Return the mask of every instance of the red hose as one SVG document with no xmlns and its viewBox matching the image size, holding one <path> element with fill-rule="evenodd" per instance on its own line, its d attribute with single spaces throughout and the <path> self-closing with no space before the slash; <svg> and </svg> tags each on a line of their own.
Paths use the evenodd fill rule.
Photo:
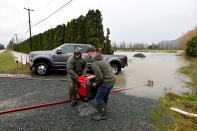
<svg viewBox="0 0 197 131">
<path fill-rule="evenodd" d="M 51 103 L 49 103 L 38 105 L 28 106 L 19 108 L 11 109 L 0 111 L 0 115 L 1 114 L 12 112 L 23 110 L 31 109 L 41 107 L 53 105 L 57 104 L 66 103 L 70 102 L 70 100 L 62 100 L 64 101 L 59 101 Z"/>
<path fill-rule="evenodd" d="M 63 101 L 58 101 L 56 102 L 43 104 L 30 106 L 23 107 L 19 108 L 11 109 L 0 111 L 0 114 L 5 114 L 6 113 L 18 111 L 22 110 L 26 110 L 40 107 L 49 106 L 63 103 L 67 103 L 71 101 L 69 100 L 61 100 Z M 128 90 L 133 89 L 135 88 L 125 88 L 121 89 L 116 89 L 109 92 L 111 93 L 118 92 Z"/>
<path fill-rule="evenodd" d="M 135 89 L 133 88 L 122 88 L 124 89 L 119 89 L 111 90 L 110 93 L 118 92 L 128 90 Z"/>
</svg>

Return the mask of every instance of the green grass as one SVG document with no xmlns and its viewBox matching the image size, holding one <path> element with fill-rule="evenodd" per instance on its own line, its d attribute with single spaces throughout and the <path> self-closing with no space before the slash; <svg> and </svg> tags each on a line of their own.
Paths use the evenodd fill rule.
<svg viewBox="0 0 197 131">
<path fill-rule="evenodd" d="M 196 131 L 197 129 L 197 118 L 187 116 L 177 113 L 168 109 L 171 107 L 175 107 L 183 110 L 189 112 L 193 113 L 197 113 L 197 97 L 189 94 L 179 95 L 172 93 L 167 93 L 164 97 L 160 99 L 161 104 L 160 105 L 153 113 L 152 111 L 152 122 L 156 131 L 162 131 L 160 130 L 167 131 L 175 131 L 173 130 L 182 131 Z"/>
<path fill-rule="evenodd" d="M 166 93 L 165 97 L 162 97 L 160 100 L 161 103 L 159 107 L 153 112 L 152 113 L 152 118 L 153 118 L 152 122 L 154 126 L 154 129 L 160 131 L 160 130 L 167 131 L 175 131 L 173 130 L 180 131 L 196 131 L 197 129 L 197 118 L 186 116 L 176 112 L 169 110 L 169 107 L 175 107 L 183 110 L 189 112 L 197 114 L 197 58 L 190 58 L 186 57 L 187 60 L 190 61 L 190 65 L 185 67 L 180 68 L 180 70 L 178 70 L 182 73 L 187 74 L 191 77 L 191 83 L 187 83 L 192 87 L 193 92 L 191 94 L 187 93 L 186 93 L 182 95 L 178 95 L 170 92 Z M 169 118 L 168 119 L 166 123 L 165 118 Z"/>
<path fill-rule="evenodd" d="M 15 59 L 12 53 L 10 52 L 12 51 L 4 51 L 4 52 L 0 54 L 0 73 L 5 73 L 20 74 L 25 74 L 30 73 L 30 71 L 27 66 L 28 65 L 23 65 L 15 62 Z"/>
<path fill-rule="evenodd" d="M 127 87 L 122 86 L 115 86 L 114 85 L 113 90 L 118 89 L 123 89 Z"/>
<path fill-rule="evenodd" d="M 179 72 L 180 71 L 182 73 L 186 74 L 190 76 L 192 81 L 193 82 L 189 83 L 192 87 L 193 89 L 193 94 L 197 95 L 197 58 L 184 57 L 186 58 L 186 60 L 190 61 L 190 64 L 191 65 L 187 66 L 180 68 Z"/>
</svg>

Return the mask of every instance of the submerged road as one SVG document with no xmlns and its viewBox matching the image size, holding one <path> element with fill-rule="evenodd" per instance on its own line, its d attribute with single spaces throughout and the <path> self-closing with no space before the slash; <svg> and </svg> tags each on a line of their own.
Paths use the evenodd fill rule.
<svg viewBox="0 0 197 131">
<path fill-rule="evenodd" d="M 150 113 L 152 109 L 158 105 L 159 101 L 154 99 L 140 98 L 127 95 L 123 92 L 119 92 L 110 95 L 108 109 L 108 113 L 109 117 L 107 120 L 103 121 L 96 122 L 91 119 L 92 112 L 91 110 L 95 104 L 94 100 L 90 102 L 86 103 L 80 102 L 76 107 L 72 107 L 67 103 L 51 106 L 21 111 L 4 114 L 0 114 L 0 130 L 47 130 L 70 131 L 74 130 L 87 131 L 101 131 L 99 130 L 107 131 L 111 130 L 136 131 L 147 131 L 152 130 L 151 120 Z M 68 99 L 67 90 L 65 81 L 50 81 L 32 80 L 16 79 L 4 78 L 0 78 L 0 110 L 4 110 L 8 109 L 41 104 L 58 101 L 61 100 Z"/>
<path fill-rule="evenodd" d="M 1 53 L 6 50 L 0 50 L 0 54 Z"/>
</svg>

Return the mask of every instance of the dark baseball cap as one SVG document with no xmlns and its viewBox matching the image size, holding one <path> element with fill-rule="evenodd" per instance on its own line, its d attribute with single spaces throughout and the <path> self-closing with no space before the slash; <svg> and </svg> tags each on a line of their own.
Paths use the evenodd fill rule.
<svg viewBox="0 0 197 131">
<path fill-rule="evenodd" d="M 96 51 L 96 48 L 94 47 L 89 47 L 87 50 L 87 54 L 88 52 L 92 52 Z"/>
</svg>

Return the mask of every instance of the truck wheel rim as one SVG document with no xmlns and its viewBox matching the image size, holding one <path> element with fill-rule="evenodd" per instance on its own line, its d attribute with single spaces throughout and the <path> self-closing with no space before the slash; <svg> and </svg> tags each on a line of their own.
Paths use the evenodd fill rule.
<svg viewBox="0 0 197 131">
<path fill-rule="evenodd" d="M 118 69 L 116 66 L 112 65 L 112 71 L 115 75 L 117 73 Z"/>
<path fill-rule="evenodd" d="M 43 75 L 44 74 L 45 74 L 47 69 L 46 68 L 44 65 L 39 65 L 37 70 L 39 74 Z"/>
</svg>

